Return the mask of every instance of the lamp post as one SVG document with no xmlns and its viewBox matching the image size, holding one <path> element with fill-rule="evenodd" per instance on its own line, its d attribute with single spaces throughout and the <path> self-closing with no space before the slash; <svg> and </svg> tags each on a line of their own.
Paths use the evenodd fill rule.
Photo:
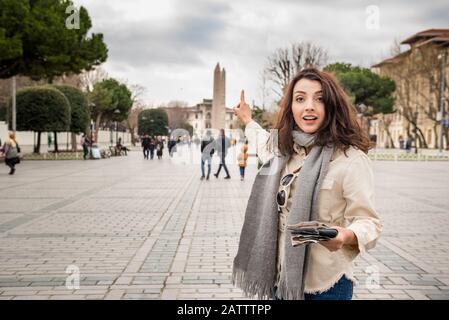
<svg viewBox="0 0 449 320">
<path fill-rule="evenodd" d="M 92 153 L 93 137 L 93 133 L 94 123 L 92 119 L 91 118 L 90 127 L 90 151 L 89 149 L 90 153 L 91 158 L 92 157 Z"/>
<path fill-rule="evenodd" d="M 116 139 L 116 144 L 117 146 L 118 138 L 118 122 L 116 119 L 115 123 Z M 114 112 L 114 114 L 118 115 L 120 114 L 120 110 L 118 109 L 117 108 Z"/>
<path fill-rule="evenodd" d="M 166 145 L 168 150 L 170 151 L 170 140 L 171 130 L 169 126 L 165 126 L 165 127 L 167 130 L 167 135 L 168 133 L 167 138 Z"/>
<path fill-rule="evenodd" d="M 153 131 L 152 133 L 154 133 L 154 128 L 153 127 L 154 119 L 150 119 L 151 126 L 150 126 L 152 131 Z M 152 135 L 153 137 L 153 134 Z"/>
<path fill-rule="evenodd" d="M 11 125 L 13 133 L 17 132 L 16 131 L 16 78 L 14 75 L 12 78 L 12 127 Z"/>
<path fill-rule="evenodd" d="M 92 150 L 93 142 L 93 138 L 94 122 L 92 118 L 90 121 L 90 155 L 92 158 Z M 95 103 L 92 103 L 92 101 L 89 105 L 91 111 L 96 107 Z"/>
<path fill-rule="evenodd" d="M 417 142 L 418 138 L 417 130 L 418 122 L 418 111 L 415 111 L 414 114 L 415 123 L 414 130 L 415 149 L 415 154 L 419 153 L 418 152 Z"/>
<path fill-rule="evenodd" d="M 440 120 L 441 126 L 439 139 L 440 137 L 439 149 L 439 153 L 442 154 L 444 148 L 443 145 L 443 140 L 444 140 L 443 136 L 445 120 L 444 96 L 445 86 L 445 71 L 447 55 L 447 51 L 445 51 L 445 52 L 438 55 L 438 59 L 441 60 L 441 68 L 440 75 L 441 73 L 440 84 L 440 111 L 439 111 L 441 119 Z"/>
<path fill-rule="evenodd" d="M 147 133 L 144 126 L 143 127 L 143 124 L 139 126 L 138 124 L 138 128 L 144 129 L 142 130 L 140 130 L 140 135 L 143 135 Z M 141 119 L 141 120 L 144 124 L 145 120 L 147 120 L 146 116 L 143 115 Z M 138 130 L 139 132 L 139 129 Z"/>
</svg>

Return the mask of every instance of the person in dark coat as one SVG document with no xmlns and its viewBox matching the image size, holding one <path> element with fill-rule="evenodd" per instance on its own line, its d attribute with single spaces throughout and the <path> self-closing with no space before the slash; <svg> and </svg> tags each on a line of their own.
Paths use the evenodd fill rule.
<svg viewBox="0 0 449 320">
<path fill-rule="evenodd" d="M 89 146 L 91 145 L 91 141 L 89 137 L 85 134 L 83 134 L 80 142 L 82 146 L 83 150 L 83 159 L 86 160 L 89 153 Z"/>
<path fill-rule="evenodd" d="M 150 159 L 153 160 L 154 156 L 154 152 L 156 145 L 157 142 L 156 141 L 153 136 L 152 138 L 151 136 L 149 147 L 150 155 Z"/>
<path fill-rule="evenodd" d="M 148 159 L 149 157 L 150 143 L 150 139 L 148 135 L 149 134 L 145 134 L 142 139 L 141 146 L 142 144 L 143 149 L 144 159 Z"/>
<path fill-rule="evenodd" d="M 158 138 L 156 146 L 156 151 L 157 151 L 156 153 L 159 160 L 162 159 L 163 154 L 164 144 L 163 140 L 160 138 Z"/>
<path fill-rule="evenodd" d="M 230 177 L 228 169 L 226 165 L 225 160 L 228 150 L 230 146 L 230 139 L 225 136 L 225 132 L 224 129 L 220 129 L 220 134 L 218 138 L 215 142 L 215 148 L 220 159 L 220 162 L 218 170 L 214 175 L 217 179 L 220 172 L 222 167 L 223 167 L 226 173 L 226 175 L 224 179 L 228 179 L 232 178 Z"/>
<path fill-rule="evenodd" d="M 177 150 L 177 146 L 175 145 L 179 142 L 179 138 L 178 141 L 173 139 L 170 139 L 168 143 L 168 146 L 170 157 L 173 157 L 173 152 L 174 154 Z"/>
</svg>

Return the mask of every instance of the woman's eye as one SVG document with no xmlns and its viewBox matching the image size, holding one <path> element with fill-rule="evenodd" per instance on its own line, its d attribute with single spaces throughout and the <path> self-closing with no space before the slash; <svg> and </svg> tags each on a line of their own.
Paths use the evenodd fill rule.
<svg viewBox="0 0 449 320">
<path fill-rule="evenodd" d="M 318 100 L 316 101 L 323 102 L 323 98 L 324 97 L 320 96 L 316 98 Z"/>
<path fill-rule="evenodd" d="M 298 102 L 303 102 L 304 100 L 304 98 L 302 97 L 297 97 L 296 100 Z"/>
</svg>

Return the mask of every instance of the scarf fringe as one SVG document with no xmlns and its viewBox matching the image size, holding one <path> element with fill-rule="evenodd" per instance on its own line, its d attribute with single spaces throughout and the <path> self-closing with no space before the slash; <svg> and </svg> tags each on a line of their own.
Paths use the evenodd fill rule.
<svg viewBox="0 0 449 320">
<path fill-rule="evenodd" d="M 232 284 L 238 287 L 243 290 L 245 297 L 253 297 L 257 295 L 259 300 L 265 300 L 272 299 L 274 294 L 273 285 L 264 281 L 253 281 L 249 280 L 247 276 L 246 271 L 242 270 L 243 269 L 234 268 L 232 274 Z"/>
<path fill-rule="evenodd" d="M 300 287 L 288 288 L 285 281 L 281 278 L 278 289 L 277 289 L 280 293 L 280 297 L 284 300 L 304 300 L 304 290 Z"/>
<path fill-rule="evenodd" d="M 246 278 L 246 271 L 240 269 L 234 268 L 232 274 L 232 284 L 242 289 L 245 297 L 252 297 L 257 295 L 258 299 L 261 300 L 274 299 L 274 288 L 273 284 L 268 283 L 265 281 L 252 281 Z M 304 300 L 304 293 L 302 289 L 297 287 L 292 289 L 288 288 L 285 282 L 281 280 L 277 289 L 279 291 L 280 295 L 283 300 Z"/>
</svg>

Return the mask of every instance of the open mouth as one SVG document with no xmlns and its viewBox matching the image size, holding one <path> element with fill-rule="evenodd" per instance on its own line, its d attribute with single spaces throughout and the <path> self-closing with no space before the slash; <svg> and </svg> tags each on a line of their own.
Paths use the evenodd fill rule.
<svg viewBox="0 0 449 320">
<path fill-rule="evenodd" d="M 305 116 L 304 115 L 303 120 L 308 121 L 314 121 L 318 119 L 318 117 L 314 116 Z"/>
</svg>

